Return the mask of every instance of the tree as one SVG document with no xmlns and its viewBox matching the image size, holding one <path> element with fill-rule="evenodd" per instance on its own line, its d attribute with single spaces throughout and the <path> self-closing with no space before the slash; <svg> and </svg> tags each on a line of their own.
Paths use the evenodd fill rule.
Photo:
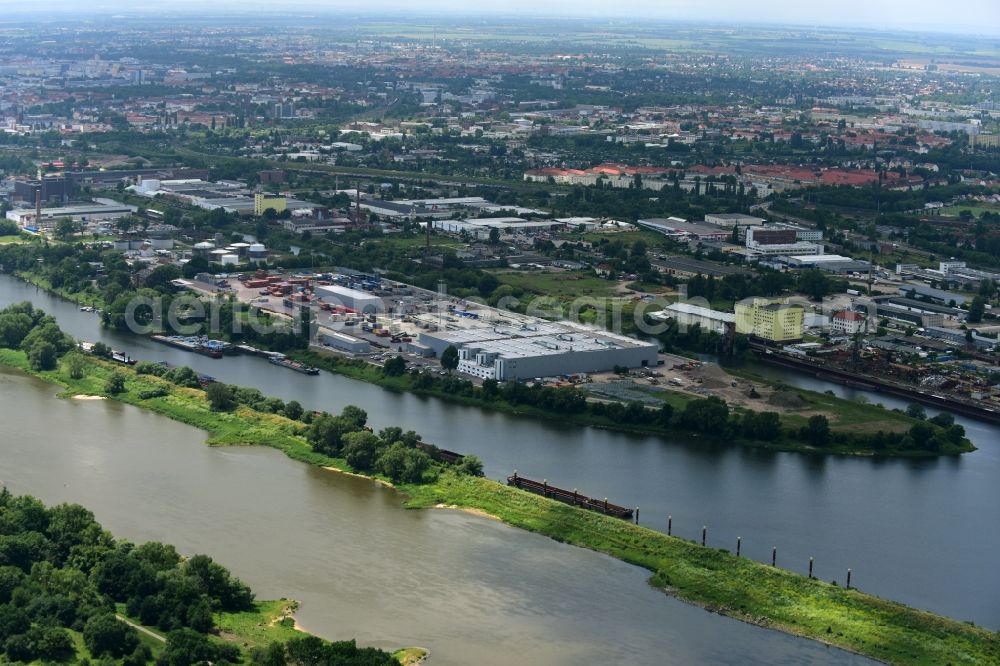
<svg viewBox="0 0 1000 666">
<path fill-rule="evenodd" d="M 235 402 L 233 392 L 230 386 L 221 382 L 213 382 L 206 387 L 206 396 L 210 404 L 211 411 L 222 412 L 231 411 L 235 406 Z"/>
<path fill-rule="evenodd" d="M 813 415 L 809 420 L 800 433 L 803 438 L 813 446 L 822 447 L 828 444 L 830 436 L 830 431 L 829 422 L 826 416 L 822 415 Z"/>
<path fill-rule="evenodd" d="M 19 347 L 24 339 L 32 329 L 33 323 L 32 319 L 29 315 L 24 313 L 4 311 L 0 316 L 0 346 L 15 349 Z"/>
<path fill-rule="evenodd" d="M 132 652 L 139 644 L 138 637 L 133 629 L 119 620 L 111 613 L 102 613 L 94 616 L 88 620 L 83 630 L 84 643 L 95 658 L 108 655 L 114 658 L 119 658 Z"/>
<path fill-rule="evenodd" d="M 907 415 L 914 419 L 923 420 L 926 418 L 926 412 L 923 406 L 919 404 L 915 403 L 911 403 L 907 406 L 906 411 Z"/>
<path fill-rule="evenodd" d="M 384 374 L 388 376 L 398 376 L 403 375 L 406 371 L 406 360 L 401 356 L 395 356 L 384 363 L 383 370 Z"/>
<path fill-rule="evenodd" d="M 367 412 L 359 407 L 352 405 L 348 405 L 341 411 L 340 418 L 343 419 L 355 429 L 361 429 L 367 424 Z"/>
<path fill-rule="evenodd" d="M 928 421 L 943 428 L 948 428 L 952 426 L 955 420 L 953 415 L 947 412 L 943 412 L 927 420 Z"/>
<path fill-rule="evenodd" d="M 329 414 L 323 414 L 313 420 L 306 434 L 307 440 L 315 451 L 332 455 L 339 454 L 342 444 L 342 439 L 345 434 L 360 429 L 341 417 L 336 417 Z"/>
<path fill-rule="evenodd" d="M 481 477 L 484 476 L 483 463 L 478 457 L 472 454 L 464 455 L 461 462 L 456 468 L 459 473 L 471 476 Z"/>
<path fill-rule="evenodd" d="M 302 417 L 304 410 L 301 404 L 295 400 L 287 402 L 284 409 L 284 415 L 288 418 L 294 420 L 298 420 Z"/>
<path fill-rule="evenodd" d="M 686 405 L 684 410 L 681 414 L 681 423 L 686 427 L 696 431 L 708 433 L 720 433 L 724 431 L 728 422 L 729 410 L 727 403 L 716 396 L 693 400 Z"/>
<path fill-rule="evenodd" d="M 442 367 L 450 372 L 456 369 L 459 363 L 459 356 L 458 349 L 453 345 L 449 345 L 442 353 L 440 361 Z"/>
<path fill-rule="evenodd" d="M 240 651 L 237 645 L 218 643 L 214 642 L 205 635 L 188 628 L 183 628 L 170 632 L 167 636 L 166 646 L 157 663 L 163 666 L 189 666 L 197 664 L 220 662 L 227 662 L 236 663 L 240 661 Z"/>
<path fill-rule="evenodd" d="M 372 469 L 382 441 L 372 433 L 363 430 L 344 435 L 342 453 L 345 460 L 354 468 L 363 471 L 367 471 Z"/>
<path fill-rule="evenodd" d="M 396 442 L 386 449 L 375 462 L 375 468 L 385 474 L 395 483 L 416 483 L 421 481 L 424 473 L 430 466 L 430 457 L 422 451 L 406 447 L 402 442 Z"/>
<path fill-rule="evenodd" d="M 82 355 L 75 353 L 66 357 L 66 363 L 67 369 L 71 378 L 77 380 L 82 379 L 84 376 L 86 368 L 86 362 Z"/>
<path fill-rule="evenodd" d="M 114 372 L 106 381 L 104 387 L 105 392 L 111 395 L 117 395 L 125 391 L 125 376 L 118 372 Z"/>
<path fill-rule="evenodd" d="M 821 301 L 830 291 L 830 281 L 823 272 L 817 269 L 810 269 L 801 272 L 798 279 L 798 289 L 809 296 L 813 301 Z"/>
<path fill-rule="evenodd" d="M 31 368 L 37 371 L 46 370 L 51 370 L 56 367 L 57 355 L 55 346 L 44 340 L 38 340 L 28 348 L 27 352 L 28 358 Z"/>
<path fill-rule="evenodd" d="M 492 227 L 489 232 L 489 244 L 495 245 L 499 243 L 501 235 L 499 228 L 495 227 Z"/>
<path fill-rule="evenodd" d="M 73 220 L 66 218 L 62 218 L 57 223 L 55 234 L 60 240 L 65 240 L 79 231 L 79 225 Z"/>
<path fill-rule="evenodd" d="M 977 295 L 973 300 L 969 307 L 967 321 L 970 323 L 979 323 L 982 321 L 985 310 L 985 300 L 981 295 Z"/>
</svg>

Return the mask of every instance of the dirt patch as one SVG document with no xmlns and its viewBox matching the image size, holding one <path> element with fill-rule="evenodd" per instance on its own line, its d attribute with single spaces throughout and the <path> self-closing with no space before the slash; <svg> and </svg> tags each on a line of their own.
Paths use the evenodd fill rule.
<svg viewBox="0 0 1000 666">
<path fill-rule="evenodd" d="M 791 391 L 777 391 L 770 396 L 767 400 L 767 404 L 787 409 L 800 409 L 805 408 L 808 404 L 806 400 L 798 393 Z"/>
<path fill-rule="evenodd" d="M 702 388 L 709 389 L 719 389 L 730 387 L 734 379 L 718 365 L 711 363 L 704 363 L 690 371 L 690 375 Z"/>
</svg>

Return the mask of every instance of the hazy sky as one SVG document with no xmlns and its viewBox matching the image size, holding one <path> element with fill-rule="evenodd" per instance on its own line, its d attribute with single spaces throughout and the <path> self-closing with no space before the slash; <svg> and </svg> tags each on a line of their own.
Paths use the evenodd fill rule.
<svg viewBox="0 0 1000 666">
<path fill-rule="evenodd" d="M 20 12 L 42 11 L 57 7 L 77 12 L 88 9 L 129 13 L 146 10 L 224 11 L 318 9 L 373 12 L 382 10 L 403 11 L 408 14 L 442 12 L 550 16 L 596 16 L 625 19 L 652 18 L 713 21 L 729 23 L 752 22 L 769 22 L 814 25 L 969 31 L 981 34 L 1000 35 L 1000 0 L 839 0 L 820 2 L 813 0 L 633 0 L 629 2 L 609 2 L 605 0 L 448 0 L 419 0 L 412 2 L 397 0 L 220 0 L 206 3 L 200 0 L 54 0 L 0 0 L 0 10 Z"/>
</svg>

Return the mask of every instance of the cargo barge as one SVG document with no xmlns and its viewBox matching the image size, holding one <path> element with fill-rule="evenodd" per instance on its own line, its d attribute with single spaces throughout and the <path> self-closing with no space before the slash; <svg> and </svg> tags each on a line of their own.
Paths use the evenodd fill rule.
<svg viewBox="0 0 1000 666">
<path fill-rule="evenodd" d="M 521 477 L 516 472 L 511 476 L 507 477 L 507 484 L 511 486 L 550 498 L 568 504 L 592 510 L 622 519 L 633 519 L 634 509 L 610 503 L 607 498 L 600 500 L 583 495 L 574 490 L 570 491 L 550 485 L 546 481 L 540 482 Z"/>
<path fill-rule="evenodd" d="M 221 358 L 226 350 L 232 346 L 227 343 L 209 339 L 204 337 L 184 336 L 176 336 L 154 335 L 150 337 L 155 341 L 180 349 L 196 353 L 213 358 Z"/>
<path fill-rule="evenodd" d="M 111 349 L 106 357 L 110 360 L 126 365 L 135 365 L 137 361 L 127 354 L 120 351 Z M 94 343 L 86 342 L 80 342 L 78 346 L 80 350 L 90 354 L 94 354 Z"/>
<path fill-rule="evenodd" d="M 272 364 L 287 368 L 303 374 L 312 375 L 319 375 L 319 369 L 311 366 L 306 365 L 288 358 L 281 354 L 274 353 L 268 357 L 268 361 Z"/>
</svg>

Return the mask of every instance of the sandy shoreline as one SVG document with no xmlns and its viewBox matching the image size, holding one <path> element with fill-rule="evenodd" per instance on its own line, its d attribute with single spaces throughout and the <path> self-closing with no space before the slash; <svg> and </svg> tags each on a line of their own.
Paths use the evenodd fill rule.
<svg viewBox="0 0 1000 666">
<path fill-rule="evenodd" d="M 455 505 L 448 505 L 441 503 L 434 505 L 435 510 L 436 509 L 459 510 L 469 514 L 502 522 L 504 522 L 501 518 L 497 516 L 480 509 L 466 507 L 462 507 Z"/>
<path fill-rule="evenodd" d="M 372 481 L 385 487 L 392 488 L 396 488 L 393 484 L 387 481 L 370 476 L 346 471 L 338 468 L 327 466 L 323 466 L 322 469 L 328 471 L 353 477 Z"/>
<path fill-rule="evenodd" d="M 95 400 L 103 400 L 107 399 L 103 396 L 79 394 L 72 396 L 72 399 L 77 400 L 88 400 L 86 401 Z"/>
</svg>

